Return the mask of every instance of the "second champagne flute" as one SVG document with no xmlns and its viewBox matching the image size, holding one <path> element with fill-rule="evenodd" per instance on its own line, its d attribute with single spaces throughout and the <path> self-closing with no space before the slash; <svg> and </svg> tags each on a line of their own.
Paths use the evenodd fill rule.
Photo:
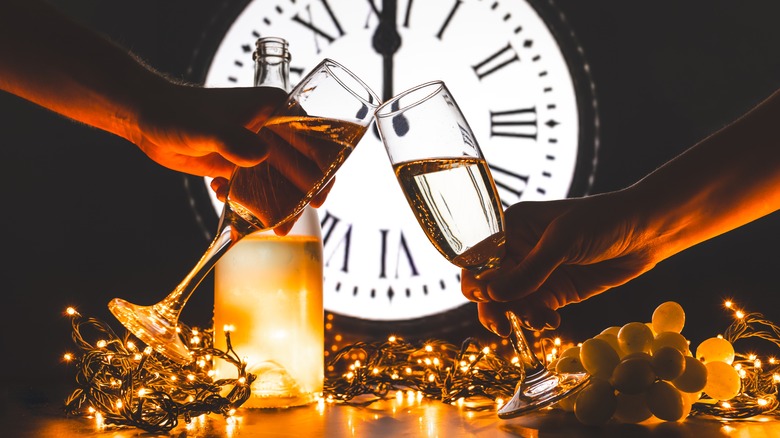
<svg viewBox="0 0 780 438">
<path fill-rule="evenodd" d="M 258 134 L 270 148 L 269 158 L 258 166 L 247 168 L 238 167 L 233 173 L 228 194 L 215 238 L 195 266 L 172 292 L 159 303 L 149 306 L 140 306 L 115 297 L 109 304 L 109 309 L 126 328 L 143 342 L 168 358 L 180 363 L 192 361 L 189 351 L 177 332 L 179 314 L 194 290 L 223 254 L 242 238 L 254 231 L 272 229 L 298 216 L 315 195 L 327 184 L 365 133 L 373 118 L 373 114 L 379 103 L 379 98 L 365 83 L 337 62 L 326 58 L 298 83 L 286 100 L 260 129 Z"/>
<path fill-rule="evenodd" d="M 448 261 L 462 268 L 479 273 L 499 267 L 505 251 L 503 212 L 496 188 L 486 161 L 469 126 L 451 94 L 442 81 L 434 81 L 413 88 L 384 103 L 378 108 L 375 116 L 380 134 L 400 185 L 420 225 L 431 242 Z M 511 312 L 506 313 L 513 331 L 512 336 L 513 346 L 519 357 L 525 376 L 519 383 L 511 400 L 499 408 L 498 415 L 502 418 L 511 418 L 551 404 L 578 389 L 587 381 L 587 373 L 561 374 L 547 369 L 531 350 L 525 338 L 519 318 Z"/>
</svg>

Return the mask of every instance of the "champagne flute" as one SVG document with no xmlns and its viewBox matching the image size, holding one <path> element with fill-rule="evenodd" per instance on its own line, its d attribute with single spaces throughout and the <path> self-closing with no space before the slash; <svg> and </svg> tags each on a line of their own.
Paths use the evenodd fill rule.
<svg viewBox="0 0 780 438">
<path fill-rule="evenodd" d="M 433 81 L 413 88 L 382 104 L 374 114 L 378 129 L 400 185 L 421 226 L 430 240 L 443 256 L 455 265 L 478 273 L 497 268 L 505 252 L 503 212 L 492 176 L 475 137 L 453 98 L 442 81 Z M 581 388 L 588 378 L 586 373 L 566 374 L 548 370 L 530 349 L 523 333 L 523 326 L 515 313 L 507 312 L 512 331 L 512 342 L 524 372 L 511 400 L 499 408 L 498 415 L 502 418 L 511 418 L 549 405 Z"/>
<path fill-rule="evenodd" d="M 154 305 L 140 306 L 116 297 L 109 304 L 109 309 L 124 326 L 144 343 L 175 362 L 186 363 L 192 360 L 189 350 L 181 340 L 177 330 L 180 312 L 195 289 L 223 254 L 244 237 L 254 231 L 272 229 L 298 216 L 310 201 L 329 181 L 362 137 L 373 119 L 373 114 L 380 101 L 376 94 L 356 76 L 337 62 L 326 58 L 316 67 L 292 90 L 285 103 L 281 105 L 259 130 L 258 134 L 270 148 L 269 158 L 259 165 L 249 168 L 236 167 L 231 177 L 229 191 L 215 237 L 195 266 L 169 295 Z M 322 175 L 314 181 L 306 179 L 306 175 Z"/>
</svg>

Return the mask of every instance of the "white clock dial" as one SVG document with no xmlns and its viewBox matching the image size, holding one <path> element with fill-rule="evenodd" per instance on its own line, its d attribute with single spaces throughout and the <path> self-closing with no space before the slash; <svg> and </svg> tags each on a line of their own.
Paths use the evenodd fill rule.
<svg viewBox="0 0 780 438">
<path fill-rule="evenodd" d="M 504 207 L 522 200 L 558 199 L 572 194 L 576 180 L 591 177 L 595 145 L 595 113 L 591 96 L 584 100 L 571 65 L 552 29 L 535 7 L 523 0 L 383 0 L 257 0 L 249 2 L 225 33 L 211 61 L 205 81 L 206 86 L 251 86 L 253 75 L 251 53 L 259 36 L 278 36 L 289 40 L 293 84 L 326 56 L 347 66 L 379 94 L 395 94 L 420 83 L 436 79 L 445 81 L 468 120 L 490 165 Z M 319 212 L 323 229 L 325 264 L 325 308 L 331 312 L 362 319 L 390 321 L 423 318 L 449 311 L 467 303 L 460 293 L 459 269 L 448 263 L 426 239 L 398 186 L 383 147 L 374 132 L 368 132 L 337 175 L 335 187 Z M 383 56 L 373 43 L 384 7 L 395 7 L 395 28 L 401 44 L 392 55 L 392 79 L 386 72 Z M 581 62 L 576 73 L 586 74 Z M 212 198 L 217 212 L 221 210 L 219 202 Z"/>
</svg>

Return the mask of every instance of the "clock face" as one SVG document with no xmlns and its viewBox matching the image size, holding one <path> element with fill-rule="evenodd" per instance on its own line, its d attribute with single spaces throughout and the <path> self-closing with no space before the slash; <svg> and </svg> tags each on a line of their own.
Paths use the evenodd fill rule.
<svg viewBox="0 0 780 438">
<path fill-rule="evenodd" d="M 291 55 L 291 81 L 293 85 L 325 57 L 344 64 L 385 99 L 423 82 L 440 79 L 446 83 L 468 121 L 491 168 L 504 208 L 519 201 L 555 199 L 586 193 L 593 175 L 597 142 L 595 104 L 585 63 L 569 29 L 546 0 L 529 2 L 522 0 L 487 1 L 483 0 L 252 0 L 232 18 L 228 29 L 217 37 L 218 45 L 206 67 L 204 82 L 209 87 L 252 86 L 253 74 L 252 52 L 260 35 L 287 38 Z M 325 204 L 319 210 L 324 243 L 325 270 L 324 287 L 326 310 L 346 317 L 377 322 L 422 321 L 457 310 L 467 303 L 460 292 L 459 269 L 448 263 L 433 247 L 419 226 L 399 187 L 379 137 L 374 130 L 368 132 L 336 176 L 336 183 Z M 215 217 L 222 205 L 211 194 Z M 393 35 L 400 37 L 400 46 L 386 43 Z"/>
</svg>

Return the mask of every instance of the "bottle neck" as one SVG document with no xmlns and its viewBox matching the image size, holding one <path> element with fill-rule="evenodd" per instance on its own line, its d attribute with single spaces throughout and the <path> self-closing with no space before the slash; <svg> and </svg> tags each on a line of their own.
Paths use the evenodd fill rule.
<svg viewBox="0 0 780 438">
<path fill-rule="evenodd" d="M 254 85 L 260 87 L 274 87 L 282 89 L 288 92 L 291 90 L 289 79 L 289 62 L 291 57 L 288 49 L 288 45 L 287 41 L 281 38 L 269 37 L 258 39 L 256 43 L 256 50 L 253 55 L 255 63 L 255 70 Z"/>
</svg>

